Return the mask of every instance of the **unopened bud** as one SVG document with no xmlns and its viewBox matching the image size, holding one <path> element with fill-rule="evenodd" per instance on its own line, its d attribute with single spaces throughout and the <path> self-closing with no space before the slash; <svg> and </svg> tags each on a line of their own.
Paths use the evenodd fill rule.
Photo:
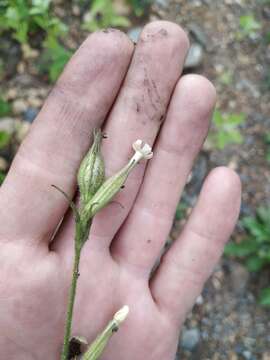
<svg viewBox="0 0 270 360">
<path fill-rule="evenodd" d="M 104 181 L 105 177 L 105 170 L 104 161 L 101 152 L 101 145 L 102 135 L 101 130 L 94 131 L 94 141 L 90 149 L 84 158 L 81 164 L 79 169 L 77 178 L 80 194 L 80 200 L 84 206 L 88 203 L 100 187 Z"/>
<path fill-rule="evenodd" d="M 113 318 L 108 324 L 102 332 L 89 347 L 85 354 L 83 355 L 82 360 L 95 360 L 99 359 L 113 334 L 117 331 L 122 322 L 126 319 L 129 312 L 129 306 L 125 305 L 115 314 Z"/>
<path fill-rule="evenodd" d="M 119 325 L 123 322 L 124 322 L 128 315 L 129 311 L 129 307 L 127 305 L 123 306 L 118 312 L 116 312 L 113 319 L 119 328 Z"/>
</svg>

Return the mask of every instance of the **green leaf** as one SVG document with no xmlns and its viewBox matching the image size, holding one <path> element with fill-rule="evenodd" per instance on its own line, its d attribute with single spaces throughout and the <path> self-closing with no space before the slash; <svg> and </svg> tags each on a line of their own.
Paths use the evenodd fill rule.
<svg viewBox="0 0 270 360">
<path fill-rule="evenodd" d="M 188 206 L 184 203 L 180 202 L 181 203 L 178 203 L 175 214 L 175 220 L 178 221 L 184 218 L 186 213 L 187 207 Z"/>
<path fill-rule="evenodd" d="M 224 123 L 224 119 L 220 111 L 219 110 L 215 110 L 213 114 L 213 123 L 218 126 L 218 125 L 222 125 Z"/>
<path fill-rule="evenodd" d="M 251 255 L 257 251 L 258 247 L 258 245 L 255 240 L 251 238 L 251 239 L 242 240 L 240 243 L 231 242 L 226 245 L 224 251 L 225 255 L 233 256 L 243 258 L 247 256 Z"/>
<path fill-rule="evenodd" d="M 268 222 L 264 223 L 259 222 L 257 217 L 253 218 L 254 217 L 246 217 L 241 220 L 242 224 L 247 231 L 255 238 L 258 243 L 261 243 L 269 240 L 270 234 L 270 229 L 268 226 Z"/>
<path fill-rule="evenodd" d="M 139 17 L 143 15 L 147 9 L 153 2 L 153 0 L 127 0 L 130 5 L 131 5 L 132 9 L 135 14 L 135 15 Z"/>
<path fill-rule="evenodd" d="M 270 132 L 267 132 L 265 135 L 264 140 L 265 138 L 265 143 L 270 145 Z"/>
<path fill-rule="evenodd" d="M 2 184 L 4 180 L 6 175 L 1 171 L 0 172 L 0 186 Z"/>
<path fill-rule="evenodd" d="M 45 50 L 42 57 L 43 63 L 44 63 L 43 68 L 49 68 L 49 77 L 52 82 L 56 81 L 59 76 L 72 55 L 72 52 L 64 48 L 57 40 L 54 36 L 48 36 L 43 45 Z"/>
<path fill-rule="evenodd" d="M 9 143 L 11 138 L 11 135 L 5 131 L 0 131 L 0 149 L 2 149 L 6 147 Z"/>
<path fill-rule="evenodd" d="M 252 14 L 248 15 L 245 15 L 240 17 L 239 21 L 240 27 L 243 33 L 247 35 L 260 29 L 261 29 L 261 24 L 258 22 L 256 20 Z"/>
<path fill-rule="evenodd" d="M 114 4 L 111 0 L 94 0 L 91 6 L 88 18 L 83 25 L 83 29 L 90 31 L 94 31 L 98 29 L 105 28 L 112 26 L 119 27 L 127 27 L 131 24 L 128 18 L 124 16 L 117 14 Z"/>
<path fill-rule="evenodd" d="M 260 304 L 264 306 L 270 306 L 270 287 L 263 289 L 260 294 L 259 299 Z"/>
<path fill-rule="evenodd" d="M 241 133 L 237 130 L 232 130 L 229 132 L 228 133 L 227 138 L 228 136 L 227 144 L 231 143 L 236 144 L 242 144 L 243 142 L 243 137 Z"/>
<path fill-rule="evenodd" d="M 257 209 L 257 213 L 256 213 L 258 218 L 262 224 L 267 224 L 270 220 L 270 208 L 260 207 Z M 269 229 L 270 231 L 270 227 L 269 225 Z"/>
<path fill-rule="evenodd" d="M 228 121 L 226 122 L 232 125 L 238 125 L 242 124 L 245 120 L 246 117 L 245 114 L 241 113 L 237 114 L 233 113 L 229 115 L 228 115 L 226 120 Z"/>
<path fill-rule="evenodd" d="M 241 144 L 243 141 L 243 137 L 239 130 L 238 131 L 238 126 L 242 124 L 245 120 L 245 114 L 241 113 L 223 114 L 218 110 L 215 110 L 213 116 L 214 131 L 209 134 L 209 141 L 216 147 L 221 150 L 225 148 L 228 144 Z"/>
<path fill-rule="evenodd" d="M 112 16 L 111 22 L 111 26 L 120 27 L 129 27 L 131 24 L 130 20 L 126 17 L 122 16 L 114 16 L 113 18 Z"/>
<path fill-rule="evenodd" d="M 11 108 L 8 102 L 4 101 L 0 96 L 0 117 L 6 116 L 6 115 L 10 114 L 11 110 Z"/>
<path fill-rule="evenodd" d="M 263 268 L 265 264 L 265 260 L 264 260 L 260 258 L 256 255 L 253 256 L 247 259 L 246 264 L 247 267 L 250 272 L 257 272 Z"/>
<path fill-rule="evenodd" d="M 270 150 L 269 150 L 266 155 L 266 159 L 268 163 L 269 162 L 270 164 Z"/>
<path fill-rule="evenodd" d="M 0 149 L 2 149 L 6 147 L 9 143 L 11 139 L 11 135 L 8 133 L 4 131 L 0 131 Z"/>
<path fill-rule="evenodd" d="M 219 76 L 219 80 L 222 84 L 227 85 L 227 86 L 231 84 L 233 80 L 233 76 L 231 72 L 228 70 L 226 71 Z"/>
</svg>

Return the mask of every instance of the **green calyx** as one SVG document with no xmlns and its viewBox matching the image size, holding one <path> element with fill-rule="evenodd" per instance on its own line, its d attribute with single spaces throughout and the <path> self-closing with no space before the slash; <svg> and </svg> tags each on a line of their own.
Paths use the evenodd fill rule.
<svg viewBox="0 0 270 360">
<path fill-rule="evenodd" d="M 84 158 L 80 166 L 77 177 L 77 180 L 80 193 L 80 197 L 81 207 L 83 207 L 88 203 L 99 188 L 105 180 L 105 167 L 103 158 L 101 152 L 101 148 L 102 134 L 100 129 L 94 132 L 94 141 L 90 149 Z"/>
</svg>

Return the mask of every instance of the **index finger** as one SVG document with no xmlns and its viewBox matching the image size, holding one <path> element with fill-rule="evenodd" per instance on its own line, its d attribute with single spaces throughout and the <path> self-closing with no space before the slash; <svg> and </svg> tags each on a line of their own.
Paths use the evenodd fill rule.
<svg viewBox="0 0 270 360">
<path fill-rule="evenodd" d="M 117 30 L 105 30 L 90 35 L 74 55 L 44 105 L 29 134 L 21 146 L 5 181 L 0 190 L 0 220 L 1 224 L 0 237 L 4 239 L 16 239 L 20 238 L 35 239 L 49 239 L 67 209 L 67 202 L 57 192 L 50 188 L 51 183 L 59 186 L 72 196 L 75 189 L 77 169 L 84 154 L 88 148 L 93 128 L 101 126 L 115 99 L 130 62 L 133 50 L 133 44 L 124 34 Z"/>
</svg>

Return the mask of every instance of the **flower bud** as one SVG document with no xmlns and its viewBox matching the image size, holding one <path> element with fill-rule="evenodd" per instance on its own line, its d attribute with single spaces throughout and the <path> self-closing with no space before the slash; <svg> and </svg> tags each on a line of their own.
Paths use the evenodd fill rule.
<svg viewBox="0 0 270 360">
<path fill-rule="evenodd" d="M 150 159 L 153 155 L 151 147 L 145 143 L 141 140 L 138 140 L 132 144 L 135 151 L 135 153 L 126 166 L 124 166 L 121 170 L 111 177 L 106 180 L 100 187 L 85 207 L 85 217 L 92 217 L 100 210 L 106 206 L 119 191 L 124 184 L 130 172 L 141 159 Z"/>
<path fill-rule="evenodd" d="M 113 318 L 113 319 L 118 327 L 119 327 L 122 322 L 124 322 L 128 315 L 129 311 L 129 307 L 126 305 L 124 306 L 117 312 L 115 314 Z"/>
<path fill-rule="evenodd" d="M 101 152 L 101 145 L 102 135 L 101 130 L 94 131 L 94 141 L 91 148 L 86 155 L 81 163 L 78 173 L 77 179 L 80 193 L 80 199 L 83 205 L 87 204 L 96 192 L 100 187 L 104 181 L 105 177 L 105 170 L 104 161 Z"/>
<path fill-rule="evenodd" d="M 129 307 L 126 305 L 120 309 L 114 316 L 113 318 L 107 325 L 100 335 L 98 335 L 96 339 L 94 341 L 89 347 L 85 354 L 83 355 L 82 360 L 97 360 L 99 359 L 113 334 L 117 331 L 119 327 L 125 320 L 128 315 L 129 311 Z"/>
</svg>

